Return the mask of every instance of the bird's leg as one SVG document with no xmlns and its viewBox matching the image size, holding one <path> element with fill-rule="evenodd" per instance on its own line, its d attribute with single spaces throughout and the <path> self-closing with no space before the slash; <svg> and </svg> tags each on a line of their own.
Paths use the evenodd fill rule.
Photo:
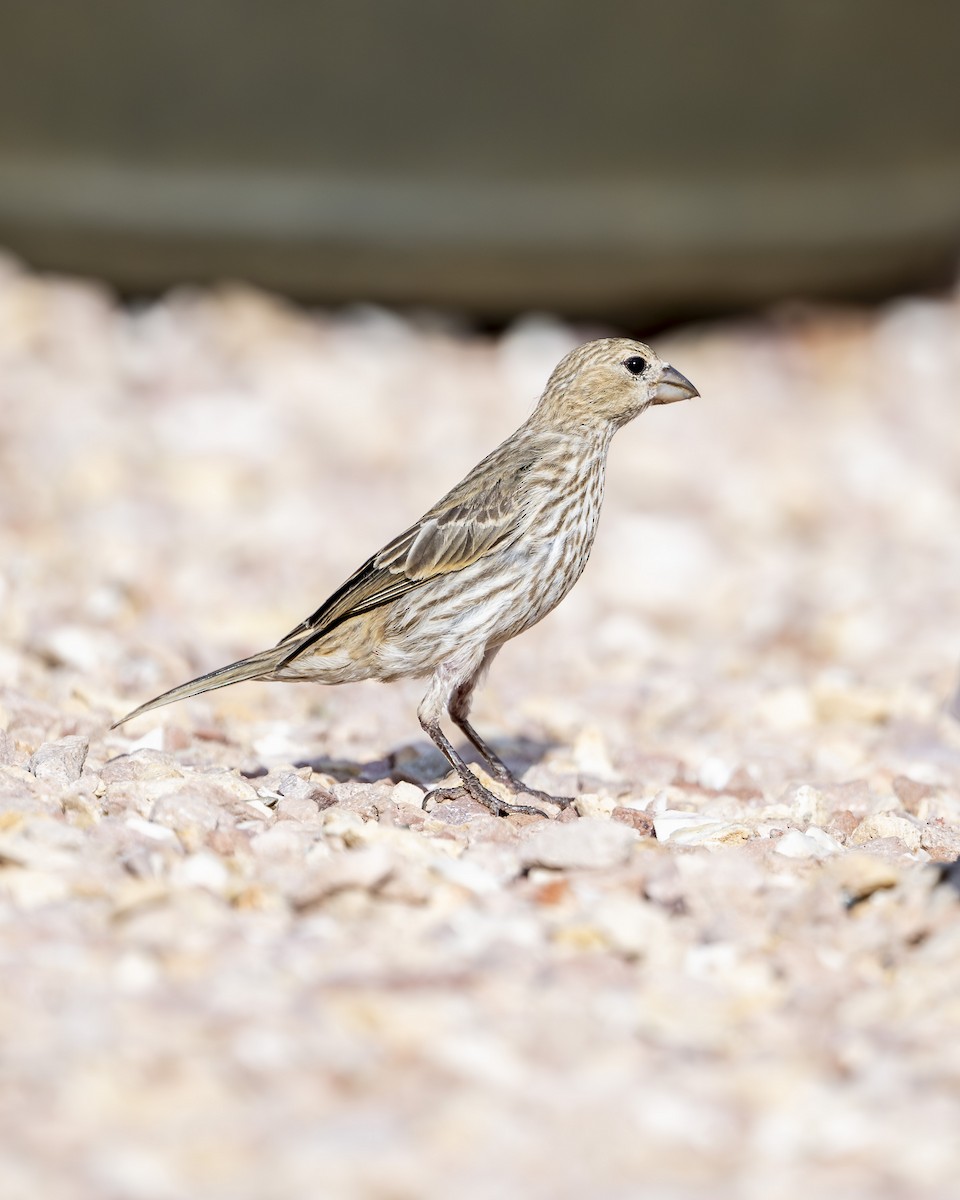
<svg viewBox="0 0 960 1200">
<path fill-rule="evenodd" d="M 573 802 L 574 797 L 560 797 L 531 786 L 517 777 L 475 730 L 466 718 L 458 720 L 453 717 L 455 723 L 490 767 L 492 776 L 515 793 L 529 795 L 541 801 L 557 805 L 564 808 Z"/>
<path fill-rule="evenodd" d="M 485 657 L 479 669 L 468 679 L 453 689 L 448 708 L 451 719 L 490 767 L 493 777 L 514 792 L 529 795 L 543 802 L 554 804 L 564 808 L 573 802 L 574 797 L 558 797 L 527 785 L 517 777 L 485 741 L 469 722 L 468 717 L 473 693 L 483 673 L 489 665 L 497 650 L 493 650 Z"/>
<path fill-rule="evenodd" d="M 513 804 L 505 802 L 484 786 L 453 747 L 440 726 L 440 714 L 449 706 L 451 690 L 457 686 L 457 677 L 462 678 L 461 672 L 455 672 L 455 664 L 442 664 L 435 673 L 431 685 L 418 710 L 418 716 L 422 727 L 457 773 L 466 792 L 496 815 L 505 815 L 511 813 L 523 813 L 547 817 L 546 813 L 531 805 Z M 449 789 L 436 789 L 425 797 L 424 805 L 430 796 L 444 798 Z"/>
<path fill-rule="evenodd" d="M 487 789 L 471 771 L 462 758 L 458 755 L 438 724 L 431 724 L 421 721 L 422 726 L 456 771 L 464 788 L 468 794 L 486 807 L 495 815 L 504 815 L 512 813 L 523 813 L 545 817 L 548 815 L 540 809 L 530 805 L 507 803 Z M 432 790 L 428 795 L 440 799 L 448 798 L 452 789 L 441 789 Z"/>
</svg>

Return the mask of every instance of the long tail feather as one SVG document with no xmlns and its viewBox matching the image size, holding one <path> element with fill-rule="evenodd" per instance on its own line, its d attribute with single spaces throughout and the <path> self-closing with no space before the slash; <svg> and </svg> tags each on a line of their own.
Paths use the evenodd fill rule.
<svg viewBox="0 0 960 1200">
<path fill-rule="evenodd" d="M 276 648 L 271 648 L 196 678 L 172 689 L 139 706 L 114 723 L 111 728 L 116 728 L 135 717 L 159 707 L 241 681 L 269 677 L 280 659 Z"/>
</svg>

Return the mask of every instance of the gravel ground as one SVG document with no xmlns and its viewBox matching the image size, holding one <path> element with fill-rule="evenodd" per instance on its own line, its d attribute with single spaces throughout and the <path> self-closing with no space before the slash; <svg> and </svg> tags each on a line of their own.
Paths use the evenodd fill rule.
<svg viewBox="0 0 960 1200">
<path fill-rule="evenodd" d="M 557 357 L 596 332 L 531 319 L 488 339 L 429 314 L 408 318 L 373 310 L 319 316 L 236 286 L 125 308 L 92 283 L 41 279 L 0 260 L 0 1030 L 0 1178 L 5 1199 L 256 1200 L 268 1196 L 418 1200 L 425 1197 L 632 1200 L 955 1197 L 960 1158 L 960 894 L 942 864 L 960 855 L 960 420 L 960 297 L 900 301 L 876 312 L 810 311 L 680 330 L 655 343 L 699 387 L 703 400 L 650 412 L 616 438 L 598 544 L 582 581 L 555 615 L 503 651 L 476 705 L 477 725 L 530 782 L 579 799 L 560 820 L 495 819 L 466 798 L 423 812 L 423 793 L 445 770 L 416 725 L 419 683 L 334 688 L 249 684 L 200 697 L 110 733 L 109 722 L 163 688 L 273 642 L 524 418 Z"/>
</svg>

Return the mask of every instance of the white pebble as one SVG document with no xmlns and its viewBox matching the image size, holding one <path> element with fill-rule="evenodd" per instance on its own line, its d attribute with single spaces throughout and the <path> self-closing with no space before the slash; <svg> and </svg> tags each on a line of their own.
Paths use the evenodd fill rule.
<svg viewBox="0 0 960 1200">
<path fill-rule="evenodd" d="M 805 832 L 795 829 L 787 831 L 776 843 L 774 848 L 777 853 L 786 857 L 799 859 L 814 858 L 819 860 L 840 852 L 843 848 L 838 842 L 818 826 L 812 825 Z"/>
<path fill-rule="evenodd" d="M 793 819 L 801 826 L 807 826 L 813 824 L 820 825 L 826 820 L 828 815 L 826 803 L 821 793 L 810 785 L 804 784 L 799 786 L 794 790 L 790 804 L 790 812 Z"/>
<path fill-rule="evenodd" d="M 610 796 L 604 796 L 594 793 L 585 793 L 575 798 L 574 807 L 581 817 L 590 817 L 609 820 L 616 805 L 616 800 Z"/>
<path fill-rule="evenodd" d="M 698 774 L 698 781 L 701 787 L 713 791 L 721 791 L 727 786 L 733 773 L 733 768 L 721 759 L 717 757 L 709 757 L 701 764 Z"/>
<path fill-rule="evenodd" d="M 500 891 L 501 883 L 492 873 L 473 861 L 460 858 L 437 858 L 431 865 L 433 871 L 440 876 L 474 894 L 479 895 Z"/>
<path fill-rule="evenodd" d="M 612 778 L 614 774 L 605 739 L 601 731 L 594 727 L 586 727 L 577 738 L 573 750 L 575 764 L 578 771 L 585 775 L 605 779 Z"/>
<path fill-rule="evenodd" d="M 696 825 L 690 825 L 679 828 L 670 839 L 675 845 L 684 846 L 738 844 L 749 840 L 752 835 L 751 829 L 744 824 L 737 822 L 708 820 Z"/>
<path fill-rule="evenodd" d="M 222 894 L 227 888 L 230 876 L 229 871 L 222 859 L 209 852 L 200 852 L 188 856 L 176 864 L 172 874 L 172 879 L 179 884 L 204 888 L 216 894 Z"/>
<path fill-rule="evenodd" d="M 733 821 L 716 821 L 709 817 L 704 817 L 702 812 L 683 812 L 675 809 L 654 813 L 653 826 L 657 841 L 673 841 L 679 846 L 699 846 L 713 842 L 746 841 L 750 835 L 748 827 Z"/>
<path fill-rule="evenodd" d="M 817 825 L 810 825 L 806 831 L 806 836 L 817 844 L 820 850 L 819 857 L 825 857 L 843 852 L 844 848 L 841 843 Z"/>
<path fill-rule="evenodd" d="M 390 794 L 390 798 L 396 803 L 403 805 L 408 805 L 421 809 L 425 793 L 422 789 L 409 782 L 401 781 L 395 785 Z"/>
<path fill-rule="evenodd" d="M 159 824 L 154 823 L 136 815 L 132 815 L 126 818 L 126 826 L 152 841 L 177 844 L 179 840 L 176 833 L 171 829 Z"/>
<path fill-rule="evenodd" d="M 777 853 L 785 857 L 797 859 L 809 859 L 819 857 L 817 843 L 801 831 L 795 829 L 787 832 L 776 842 L 774 848 Z"/>
<path fill-rule="evenodd" d="M 141 750 L 153 750 L 162 751 L 164 747 L 164 732 L 161 724 L 152 728 L 144 735 L 138 739 L 130 742 L 127 751 L 129 755 Z"/>
</svg>

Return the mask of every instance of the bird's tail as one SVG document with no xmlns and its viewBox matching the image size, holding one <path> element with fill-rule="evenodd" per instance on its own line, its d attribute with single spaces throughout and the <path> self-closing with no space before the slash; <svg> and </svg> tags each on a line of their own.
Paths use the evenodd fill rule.
<svg viewBox="0 0 960 1200">
<path fill-rule="evenodd" d="M 196 678 L 176 687 L 137 707 L 112 725 L 116 728 L 135 717 L 159 707 L 212 690 L 245 680 L 269 678 L 280 662 L 283 656 L 282 652 L 278 654 L 278 648 L 271 648 Z"/>
</svg>

